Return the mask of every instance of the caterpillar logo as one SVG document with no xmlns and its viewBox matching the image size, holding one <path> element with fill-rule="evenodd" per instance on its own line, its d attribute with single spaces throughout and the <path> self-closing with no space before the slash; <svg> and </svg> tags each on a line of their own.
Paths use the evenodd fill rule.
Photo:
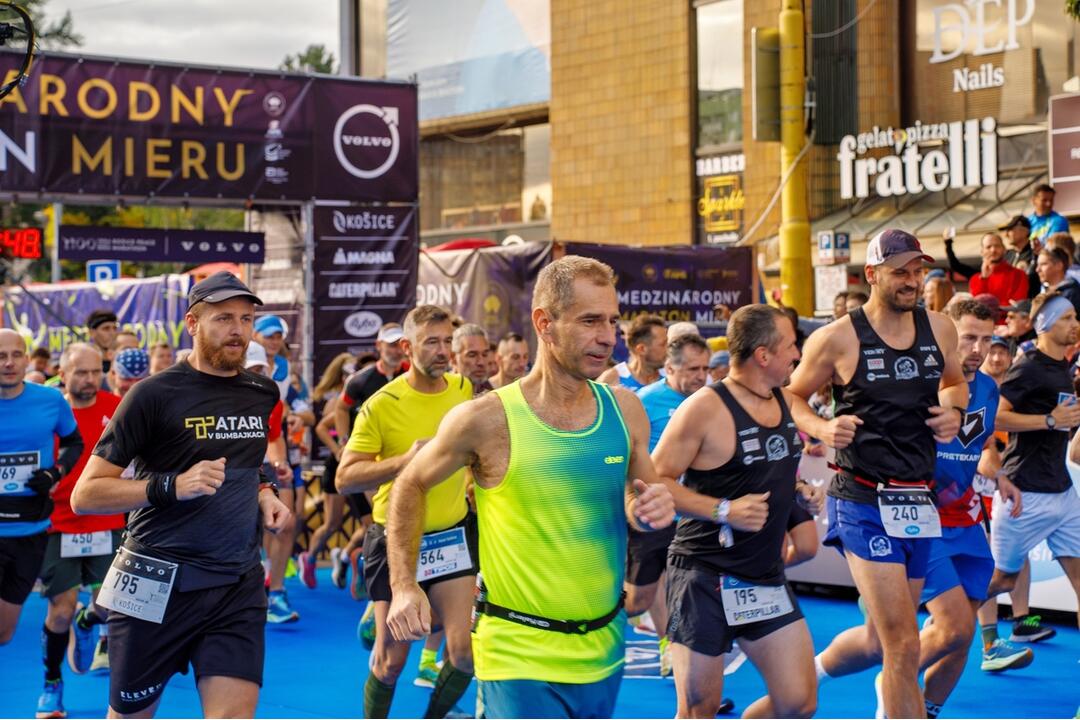
<svg viewBox="0 0 1080 720">
<path fill-rule="evenodd" d="M 616 464 L 620 464 L 624 462 L 624 456 L 620 455 L 618 456 L 608 456 L 604 458 L 604 463 L 609 465 Z"/>
<path fill-rule="evenodd" d="M 185 418 L 184 425 L 187 428 L 194 428 L 195 434 L 195 438 L 200 440 L 209 438 L 209 430 L 214 424 L 215 419 L 214 416 L 203 416 L 201 417 Z"/>
</svg>

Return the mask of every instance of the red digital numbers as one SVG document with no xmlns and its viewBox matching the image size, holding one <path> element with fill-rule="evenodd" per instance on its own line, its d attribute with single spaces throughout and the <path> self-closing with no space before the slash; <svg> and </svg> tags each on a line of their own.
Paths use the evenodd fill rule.
<svg viewBox="0 0 1080 720">
<path fill-rule="evenodd" d="M 43 252 L 42 232 L 40 228 L 6 228 L 0 230 L 0 247 L 5 255 L 17 259 L 41 259 Z"/>
</svg>

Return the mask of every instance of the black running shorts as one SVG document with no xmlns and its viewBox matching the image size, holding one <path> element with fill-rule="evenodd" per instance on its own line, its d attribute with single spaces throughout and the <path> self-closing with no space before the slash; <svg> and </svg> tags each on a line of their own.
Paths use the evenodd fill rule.
<svg viewBox="0 0 1080 720">
<path fill-rule="evenodd" d="M 33 535 L 17 537 L 0 537 L 0 600 L 20 606 L 24 603 L 31 592 L 43 564 L 47 543 L 47 533 L 43 531 Z"/>
<path fill-rule="evenodd" d="M 793 611 L 774 619 L 734 626 L 728 625 L 723 608 L 718 574 L 700 568 L 669 565 L 667 569 L 667 602 L 670 612 L 668 635 L 670 641 L 683 645 L 698 653 L 714 657 L 730 651 L 736 639 L 758 640 L 804 617 L 794 594 L 788 585 L 787 590 L 793 606 Z"/>
<path fill-rule="evenodd" d="M 49 533 L 46 552 L 40 575 L 44 588 L 45 598 L 53 598 L 70 590 L 84 585 L 94 589 L 100 587 L 111 564 L 122 539 L 122 530 L 112 530 L 112 550 L 109 554 L 84 557 L 62 558 L 61 553 L 62 533 Z"/>
<path fill-rule="evenodd" d="M 386 546 L 385 527 L 373 522 L 365 535 L 363 547 L 363 573 L 370 600 L 391 602 L 390 576 Z M 425 592 L 433 585 L 461 577 L 476 575 L 478 566 L 478 531 L 475 514 L 469 513 L 453 527 L 464 527 L 466 539 L 473 568 L 443 576 L 419 584 Z"/>
<path fill-rule="evenodd" d="M 236 583 L 207 589 L 181 592 L 174 588 L 161 624 L 141 620 L 110 611 L 108 621 L 110 676 L 110 707 L 122 714 L 131 714 L 141 711 L 156 702 L 171 676 L 178 672 L 186 675 L 189 665 L 194 667 L 196 679 L 208 676 L 234 677 L 262 685 L 267 601 L 263 580 L 263 567 L 259 565 L 243 575 Z"/>
<path fill-rule="evenodd" d="M 657 583 L 666 568 L 668 549 L 675 535 L 676 523 L 667 528 L 653 532 L 639 532 L 631 528 L 628 535 L 626 576 L 625 581 L 632 586 L 645 586 Z"/>
</svg>

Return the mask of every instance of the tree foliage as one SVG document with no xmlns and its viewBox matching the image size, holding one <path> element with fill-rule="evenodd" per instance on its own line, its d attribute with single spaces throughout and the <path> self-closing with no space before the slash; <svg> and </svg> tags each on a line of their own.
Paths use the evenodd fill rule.
<svg viewBox="0 0 1080 720">
<path fill-rule="evenodd" d="M 297 72 L 310 72 L 332 74 L 336 72 L 334 55 L 322 44 L 311 44 L 303 52 L 292 55 L 287 55 L 280 66 L 282 70 Z"/>
</svg>

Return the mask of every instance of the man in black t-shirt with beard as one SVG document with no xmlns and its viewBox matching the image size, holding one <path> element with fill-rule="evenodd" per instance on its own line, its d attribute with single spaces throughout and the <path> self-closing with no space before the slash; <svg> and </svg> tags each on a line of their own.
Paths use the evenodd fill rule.
<svg viewBox="0 0 1080 720">
<path fill-rule="evenodd" d="M 169 677 L 193 665 L 205 715 L 212 717 L 253 717 L 262 680 L 266 604 L 259 550 L 262 526 L 276 533 L 292 521 L 290 512 L 277 498 L 272 484 L 262 482 L 259 469 L 266 451 L 269 415 L 280 397 L 274 382 L 241 369 L 253 331 L 254 305 L 262 302 L 234 276 L 221 272 L 192 287 L 185 321 L 195 349 L 186 361 L 141 382 L 128 393 L 96 447 L 75 488 L 70 504 L 77 513 L 130 513 L 125 540 L 107 574 L 96 604 L 109 609 L 110 716 L 153 714 Z M 134 481 L 120 475 L 134 461 Z"/>
</svg>

